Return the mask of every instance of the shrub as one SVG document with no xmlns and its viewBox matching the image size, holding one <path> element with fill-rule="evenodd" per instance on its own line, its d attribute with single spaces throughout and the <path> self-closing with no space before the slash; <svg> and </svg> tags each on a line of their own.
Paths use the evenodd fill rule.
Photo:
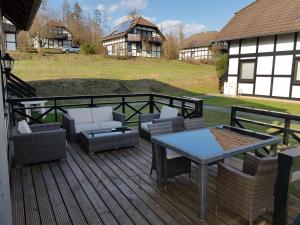
<svg viewBox="0 0 300 225">
<path fill-rule="evenodd" d="M 80 52 L 87 55 L 92 54 L 96 54 L 97 52 L 97 48 L 96 46 L 92 44 L 89 44 L 85 43 L 87 44 L 82 44 L 80 47 Z"/>
<path fill-rule="evenodd" d="M 220 77 L 227 72 L 228 66 L 228 58 L 227 54 L 219 54 L 215 59 L 215 65 L 216 71 L 218 76 Z"/>
</svg>

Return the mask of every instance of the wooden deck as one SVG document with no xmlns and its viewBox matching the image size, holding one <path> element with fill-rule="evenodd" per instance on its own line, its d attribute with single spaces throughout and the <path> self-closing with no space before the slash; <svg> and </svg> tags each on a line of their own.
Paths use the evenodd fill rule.
<svg viewBox="0 0 300 225">
<path fill-rule="evenodd" d="M 142 139 L 139 148 L 123 149 L 89 156 L 81 150 L 79 146 L 75 144 L 69 145 L 66 161 L 53 162 L 35 165 L 12 170 L 12 197 L 14 225 L 31 225 L 42 224 L 46 225 L 59 224 L 65 225 L 70 224 L 80 225 L 89 224 L 94 225 L 111 224 L 156 224 L 200 224 L 198 218 L 198 198 L 196 182 L 196 168 L 194 168 L 191 181 L 185 176 L 180 176 L 169 181 L 167 190 L 162 191 L 156 188 L 156 175 L 149 176 L 151 157 L 150 144 Z M 225 209 L 221 210 L 218 215 L 214 215 L 215 181 L 217 166 L 211 166 L 209 172 L 208 197 L 208 209 L 207 224 L 216 225 L 220 224 L 241 225 L 249 223 L 237 215 Z M 293 199 L 289 212 L 289 221 L 295 218 L 300 209 L 300 200 Z M 271 224 L 272 214 L 267 214 L 255 221 L 255 224 Z M 232 158 L 229 162 L 239 166 L 240 162 Z"/>
</svg>

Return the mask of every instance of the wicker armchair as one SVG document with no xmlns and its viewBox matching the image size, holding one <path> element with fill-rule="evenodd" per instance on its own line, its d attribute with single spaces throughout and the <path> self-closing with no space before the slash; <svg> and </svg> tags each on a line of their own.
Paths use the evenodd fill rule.
<svg viewBox="0 0 300 225">
<path fill-rule="evenodd" d="M 185 119 L 184 122 L 184 129 L 187 130 L 192 130 L 205 128 L 206 126 L 204 118 L 193 118 L 191 119 Z"/>
<path fill-rule="evenodd" d="M 249 221 L 251 225 L 254 220 L 264 212 L 273 210 L 274 198 L 274 188 L 276 180 L 278 164 L 277 158 L 273 157 L 259 158 L 249 153 L 248 153 L 244 161 L 243 171 L 238 170 L 220 162 L 218 166 L 216 209 L 221 206 L 233 211 Z"/>
<path fill-rule="evenodd" d="M 166 149 L 165 173 L 165 180 L 170 177 L 171 177 L 186 173 L 191 174 L 191 160 L 185 157 L 178 154 L 173 151 Z M 165 134 L 172 133 L 172 124 L 169 120 L 168 122 L 163 122 L 149 125 L 149 129 L 150 133 L 152 136 L 157 135 L 161 135 Z M 157 171 L 157 161 L 156 152 L 154 146 L 152 146 L 152 161 L 150 175 L 152 174 L 153 170 Z"/>
<path fill-rule="evenodd" d="M 12 137 L 14 149 L 14 162 L 16 166 L 20 166 L 25 165 L 37 163 L 49 161 L 61 159 L 66 159 L 66 133 L 64 129 L 60 129 L 60 125 L 57 123 L 53 124 L 47 124 L 31 125 L 30 128 L 33 133 L 24 134 L 20 134 L 17 129 L 18 128 L 13 128 L 12 133 Z"/>
<path fill-rule="evenodd" d="M 184 129 L 184 121 L 183 117 L 179 116 L 171 118 L 159 119 L 160 118 L 160 114 L 158 113 L 155 113 L 151 114 L 140 114 L 139 117 L 139 132 L 140 136 L 144 138 L 149 141 L 151 140 L 151 135 L 148 129 L 143 129 L 141 125 L 144 123 L 148 123 L 149 124 L 154 123 L 152 124 L 166 122 L 170 121 L 172 126 L 172 131 L 174 132 L 183 131 Z"/>
</svg>

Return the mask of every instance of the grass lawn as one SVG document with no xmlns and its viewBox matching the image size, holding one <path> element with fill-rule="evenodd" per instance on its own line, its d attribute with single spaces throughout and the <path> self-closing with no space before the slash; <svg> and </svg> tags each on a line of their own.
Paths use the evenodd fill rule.
<svg viewBox="0 0 300 225">
<path fill-rule="evenodd" d="M 218 82 L 214 66 L 210 65 L 200 65 L 184 63 L 177 60 L 155 59 L 148 59 L 140 58 L 125 60 L 120 60 L 94 55 L 89 56 L 77 54 L 49 54 L 42 56 L 37 54 L 21 53 L 16 53 L 12 56 L 16 59 L 13 73 L 23 79 L 28 81 L 36 87 L 40 96 L 59 95 L 73 95 L 96 94 L 121 93 L 146 92 L 153 92 L 177 95 L 198 95 L 204 93 L 217 93 Z"/>
<path fill-rule="evenodd" d="M 293 114 L 299 114 L 300 116 L 300 101 L 299 103 L 283 101 L 274 101 L 262 99 L 252 99 L 243 97 L 233 98 L 226 97 L 212 96 L 203 96 L 203 97 L 205 104 L 209 105 L 222 107 L 229 108 L 234 105 L 250 107 L 276 111 L 285 112 Z"/>
</svg>

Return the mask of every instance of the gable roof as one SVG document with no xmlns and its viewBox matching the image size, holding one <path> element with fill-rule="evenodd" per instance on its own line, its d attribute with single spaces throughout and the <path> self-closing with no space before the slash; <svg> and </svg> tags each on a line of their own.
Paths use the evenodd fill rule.
<svg viewBox="0 0 300 225">
<path fill-rule="evenodd" d="M 185 49 L 201 47 L 211 46 L 215 39 L 218 33 L 219 32 L 213 31 L 209 31 L 211 32 L 203 32 L 195 34 L 183 40 L 183 42 L 179 47 L 179 49 Z"/>
<path fill-rule="evenodd" d="M 125 21 L 121 23 L 121 24 L 114 28 L 112 32 L 108 35 L 102 38 L 102 40 L 107 40 L 119 37 L 122 37 L 129 33 L 131 29 L 138 25 L 145 26 L 156 29 L 162 37 L 164 37 L 162 33 L 160 31 L 157 26 L 152 23 L 144 18 L 140 16 L 133 19 L 127 18 L 129 19 Z"/>
<path fill-rule="evenodd" d="M 257 0 L 238 12 L 236 14 L 220 32 L 216 39 L 216 40 L 221 41 L 225 41 L 245 38 L 249 38 L 263 36 L 295 32 L 300 30 L 300 0 Z"/>
</svg>

